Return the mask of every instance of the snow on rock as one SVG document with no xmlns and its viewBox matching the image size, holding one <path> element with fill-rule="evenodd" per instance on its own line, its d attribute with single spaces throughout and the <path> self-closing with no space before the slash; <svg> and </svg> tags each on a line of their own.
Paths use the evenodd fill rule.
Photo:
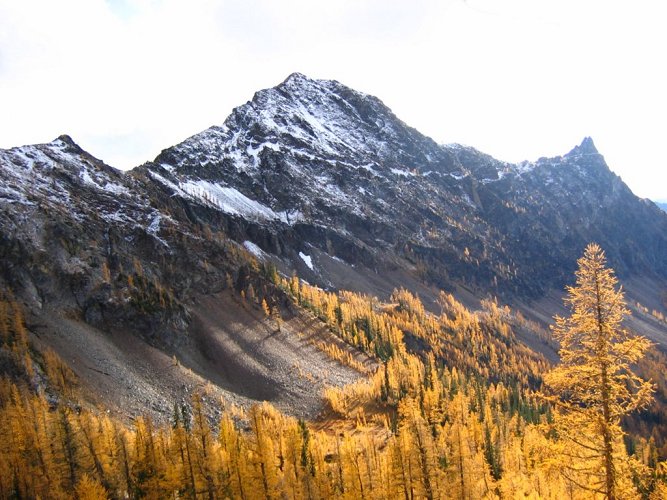
<svg viewBox="0 0 667 500">
<path fill-rule="evenodd" d="M 160 227 L 162 219 L 165 218 L 173 221 L 170 217 L 165 216 L 156 210 L 152 215 L 152 219 L 150 223 L 146 228 L 146 232 L 150 234 L 165 247 L 169 248 L 169 245 L 166 240 L 165 240 L 159 236 Z"/>
<path fill-rule="evenodd" d="M 247 240 L 242 243 L 246 250 L 260 260 L 266 260 L 267 255 L 259 246 L 252 242 Z"/>
<path fill-rule="evenodd" d="M 288 210 L 286 211 L 282 211 L 277 213 L 277 214 L 282 222 L 289 225 L 293 225 L 299 222 L 305 221 L 306 220 L 304 215 L 301 211 L 297 210 Z"/>
<path fill-rule="evenodd" d="M 213 182 L 201 180 L 188 180 L 178 183 L 172 181 L 150 169 L 148 173 L 150 177 L 167 187 L 176 195 L 186 198 L 193 198 L 210 205 L 214 206 L 223 212 L 232 215 L 237 215 L 257 221 L 279 221 L 289 226 L 305 220 L 304 214 L 298 209 L 283 210 L 277 212 L 263 204 L 246 196 L 236 189 Z"/>
<path fill-rule="evenodd" d="M 179 195 L 182 197 L 187 197 L 187 193 L 181 189 L 176 183 L 172 182 L 159 174 L 149 169 L 148 173 L 150 177 L 164 185 L 172 190 L 175 195 Z"/>
<path fill-rule="evenodd" d="M 91 171 L 87 168 L 82 168 L 79 176 L 84 183 L 99 190 L 105 191 L 112 194 L 117 195 L 123 194 L 124 195 L 129 195 L 130 193 L 127 188 L 116 183 L 95 172 L 91 175 Z"/>
<path fill-rule="evenodd" d="M 0 151 L 0 204 L 20 204 L 26 206 L 49 206 L 60 211 L 64 210 L 74 221 L 99 220 L 116 225 L 149 227 L 159 212 L 151 207 L 147 197 L 134 189 L 134 180 L 129 176 L 105 164 L 84 151 L 68 137 L 63 136 L 49 143 L 25 146 Z"/>
<path fill-rule="evenodd" d="M 513 165 L 512 168 L 513 171 L 520 175 L 532 172 L 535 168 L 536 167 L 536 163 L 532 162 L 524 161 L 523 162 Z"/>
<path fill-rule="evenodd" d="M 339 257 L 333 255 L 329 255 L 333 260 L 346 265 L 351 265 L 349 266 L 354 267 L 354 265 L 349 264 L 345 261 Z"/>
<path fill-rule="evenodd" d="M 234 188 L 222 186 L 219 184 L 202 180 L 195 181 L 191 180 L 180 184 L 180 188 L 187 193 L 193 196 L 217 206 L 221 211 L 233 215 L 239 215 L 254 220 L 280 220 L 281 216 L 268 207 L 255 200 L 249 198 Z"/>
<path fill-rule="evenodd" d="M 408 171 L 395 168 L 391 168 L 390 171 L 395 175 L 403 177 L 410 177 L 416 175 L 413 173 Z"/>
<path fill-rule="evenodd" d="M 383 202 L 374 203 L 375 198 L 394 200 L 408 197 L 408 191 L 401 192 L 405 183 L 395 188 L 397 178 L 421 182 L 419 172 L 430 170 L 445 174 L 451 170 L 451 153 L 399 120 L 379 99 L 349 88 L 335 81 L 310 79 L 300 74 L 293 74 L 278 86 L 258 91 L 250 102 L 236 108 L 222 126 L 214 126 L 164 151 L 156 158 L 150 176 L 171 188 L 174 194 L 199 201 L 231 215 L 237 215 L 259 223 L 281 223 L 291 225 L 301 223 L 324 224 L 346 212 L 361 220 L 370 220 L 375 216 L 385 220 L 393 217 Z M 340 225 L 335 231 L 342 233 L 346 228 Z"/>
<path fill-rule="evenodd" d="M 313 271 L 315 271 L 311 256 L 307 255 L 302 252 L 299 252 L 299 256 L 303 261 L 306 265 L 307 267 Z"/>
<path fill-rule="evenodd" d="M 266 142 L 259 145 L 258 147 L 254 148 L 250 145 L 247 146 L 246 151 L 249 156 L 253 158 L 252 163 L 255 167 L 259 165 L 259 154 L 266 148 L 270 149 L 274 151 L 280 151 L 280 145 L 275 143 L 270 142 Z"/>
<path fill-rule="evenodd" d="M 590 163 L 600 160 L 587 141 L 561 165 L 559 159 L 511 164 L 495 159 L 469 146 L 457 144 L 441 145 L 403 123 L 379 99 L 356 91 L 335 81 L 313 80 L 296 73 L 274 88 L 257 91 L 250 102 L 235 108 L 222 126 L 213 127 L 163 151 L 148 168 L 158 173 L 151 177 L 172 188 L 175 194 L 244 218 L 268 231 L 283 230 L 278 224 L 297 225 L 299 240 L 288 238 L 294 256 L 309 244 L 323 251 L 352 255 L 386 256 L 391 261 L 420 246 L 430 260 L 457 254 L 473 238 L 492 269 L 493 263 L 512 259 L 499 224 L 506 224 L 515 242 L 526 224 L 512 225 L 508 210 L 527 218 L 531 211 L 542 213 L 545 198 L 533 194 L 539 185 L 553 193 L 568 182 L 566 172 L 584 180 Z M 302 252 L 299 257 L 312 269 L 313 260 Z M 462 272 L 469 264 L 464 260 L 455 272 Z M 360 248 L 362 252 L 348 252 L 348 248 Z M 578 168 L 574 160 L 587 163 Z"/>
<path fill-rule="evenodd" d="M 147 228 L 147 232 L 151 234 L 155 235 L 159 232 L 160 228 L 161 214 L 157 213 Z"/>
</svg>

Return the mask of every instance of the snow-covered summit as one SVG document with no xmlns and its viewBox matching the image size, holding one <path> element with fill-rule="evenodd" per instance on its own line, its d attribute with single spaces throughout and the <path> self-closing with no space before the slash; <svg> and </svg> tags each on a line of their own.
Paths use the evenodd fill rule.
<svg viewBox="0 0 667 500">
<path fill-rule="evenodd" d="M 337 81 L 312 79 L 295 72 L 277 86 L 256 92 L 252 100 L 234 110 L 223 124 L 204 131 L 163 152 L 147 168 L 152 179 L 170 193 L 187 198 L 234 218 L 255 222 L 274 232 L 298 230 L 308 234 L 301 243 L 321 248 L 323 241 L 341 240 L 366 252 L 382 254 L 384 258 L 457 259 L 462 248 L 476 247 L 480 257 L 465 260 L 457 272 L 479 272 L 467 267 L 481 259 L 489 264 L 489 273 L 510 281 L 520 260 L 530 268 L 534 252 L 520 249 L 522 242 L 533 239 L 526 231 L 534 229 L 547 249 L 553 237 L 566 240 L 571 223 L 564 221 L 586 210 L 596 218 L 615 204 L 613 196 L 600 207 L 591 201 L 602 192 L 627 190 L 609 170 L 589 137 L 567 155 L 514 164 L 500 161 L 474 148 L 457 144 L 439 145 L 403 122 L 377 98 L 349 88 Z M 539 214 L 548 214 L 549 225 L 544 226 Z"/>
<path fill-rule="evenodd" d="M 454 180 L 466 177 L 454 154 L 405 124 L 377 98 L 351 89 L 336 81 L 311 79 L 299 73 L 295 73 L 275 87 L 258 91 L 250 102 L 236 108 L 222 126 L 212 127 L 161 153 L 151 168 L 153 176 L 183 191 L 185 186 L 199 185 L 203 197 L 218 197 L 223 211 L 231 214 L 231 198 L 218 196 L 233 188 L 242 196 L 253 199 L 278 217 L 263 217 L 268 221 L 296 223 L 307 216 L 325 223 L 332 215 L 330 210 L 335 208 L 362 218 L 386 212 L 386 205 L 405 184 L 415 183 L 417 175 L 432 174 Z"/>
<path fill-rule="evenodd" d="M 223 126 L 211 128 L 164 152 L 156 159 L 156 163 L 167 163 L 175 167 L 192 167 L 196 165 L 226 162 L 241 171 L 257 169 L 264 150 L 280 151 L 295 156 L 305 156 L 324 161 L 342 160 L 363 165 L 371 162 L 380 167 L 400 167 L 409 164 L 435 162 L 443 159 L 443 152 L 434 142 L 403 123 L 377 98 L 351 89 L 336 81 L 310 79 L 299 73 L 294 73 L 277 86 L 257 92 L 251 101 L 235 109 Z"/>
<path fill-rule="evenodd" d="M 0 206 L 13 206 L 15 212 L 22 211 L 27 215 L 33 210 L 47 208 L 80 223 L 93 218 L 106 223 L 123 223 L 131 227 L 142 224 L 148 226 L 157 213 L 150 205 L 145 194 L 135 189 L 135 182 L 132 176 L 110 166 L 86 152 L 68 135 L 62 135 L 48 143 L 23 146 L 0 151 Z"/>
<path fill-rule="evenodd" d="M 79 184 L 94 186 L 99 190 L 115 194 L 127 193 L 127 189 L 122 184 L 122 174 L 83 152 L 81 148 L 67 135 L 63 135 L 49 143 L 17 147 L 6 150 L 0 150 L 0 162 L 5 167 L 0 170 L 0 175 L 4 181 L 0 187 L 0 197 L 10 203 L 29 204 L 51 200 L 62 202 L 69 200 L 69 190 L 64 188 L 64 178 L 70 179 Z"/>
</svg>

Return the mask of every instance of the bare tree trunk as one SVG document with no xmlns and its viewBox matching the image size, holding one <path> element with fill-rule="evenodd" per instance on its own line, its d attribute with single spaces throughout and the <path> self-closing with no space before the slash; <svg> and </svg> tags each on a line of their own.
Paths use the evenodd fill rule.
<svg viewBox="0 0 667 500">
<path fill-rule="evenodd" d="M 610 426 L 611 422 L 610 405 L 608 368 L 607 361 L 603 359 L 601 362 L 601 386 L 603 413 L 603 419 L 601 432 L 603 437 L 604 449 L 605 485 L 606 496 L 608 500 L 616 500 L 615 485 L 615 473 L 613 459 L 613 446 Z M 608 348 L 606 341 L 604 329 L 604 320 L 602 314 L 602 300 L 599 281 L 597 275 L 595 277 L 597 308 L 598 343 L 600 351 L 598 355 L 603 358 Z"/>
<path fill-rule="evenodd" d="M 602 381 L 603 385 L 602 389 L 603 403 L 603 425 L 602 430 L 604 445 L 605 479 L 605 487 L 608 500 L 616 500 L 615 485 L 615 473 L 613 459 L 613 446 L 610 425 L 610 417 L 608 384 L 607 367 L 603 365 L 602 372 Z"/>
</svg>

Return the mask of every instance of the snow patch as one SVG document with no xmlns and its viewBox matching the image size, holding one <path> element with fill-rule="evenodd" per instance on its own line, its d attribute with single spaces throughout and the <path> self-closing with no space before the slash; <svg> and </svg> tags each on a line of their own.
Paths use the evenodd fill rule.
<svg viewBox="0 0 667 500">
<path fill-rule="evenodd" d="M 184 191 L 179 188 L 179 186 L 162 176 L 151 170 L 148 170 L 148 174 L 155 180 L 168 187 L 176 194 L 185 197 L 188 195 Z"/>
<path fill-rule="evenodd" d="M 289 225 L 293 225 L 301 221 L 305 221 L 305 216 L 301 211 L 297 210 L 286 210 L 284 211 L 277 212 L 279 219 L 284 223 Z"/>
<path fill-rule="evenodd" d="M 155 235 L 159 232 L 160 228 L 161 214 L 157 213 L 147 228 L 147 232 L 153 235 Z"/>
<path fill-rule="evenodd" d="M 330 256 L 333 260 L 346 265 L 351 265 L 347 263 L 347 262 L 340 258 L 339 257 L 330 255 Z M 352 267 L 354 267 L 353 265 Z"/>
<path fill-rule="evenodd" d="M 223 212 L 234 215 L 239 215 L 250 219 L 259 220 L 277 220 L 281 219 L 280 215 L 275 212 L 270 208 L 256 201 L 249 198 L 234 188 L 230 187 L 225 187 L 218 184 L 202 180 L 194 181 L 190 180 L 180 184 L 181 189 L 190 195 L 217 206 Z"/>
<path fill-rule="evenodd" d="M 266 148 L 270 149 L 279 153 L 280 149 L 280 145 L 276 143 L 269 142 L 265 142 L 260 144 L 257 148 L 254 148 L 249 144 L 246 149 L 246 153 L 251 157 L 253 162 L 253 166 L 257 167 L 259 164 L 259 154 Z"/>
<path fill-rule="evenodd" d="M 124 224 L 134 222 L 121 210 L 114 211 L 116 212 L 102 213 L 100 214 L 101 218 L 108 222 L 113 223 L 117 223 Z"/>
<path fill-rule="evenodd" d="M 374 164 L 373 163 L 369 163 L 360 166 L 357 168 L 363 169 L 369 172 L 374 175 L 378 176 L 379 175 L 375 169 L 373 168 Z"/>
<path fill-rule="evenodd" d="M 81 171 L 79 175 L 83 183 L 98 190 L 107 192 L 116 195 L 129 195 L 129 191 L 125 187 L 115 183 L 107 179 L 102 175 L 97 175 L 93 178 L 88 169 L 84 167 Z"/>
<path fill-rule="evenodd" d="M 522 162 L 513 166 L 514 171 L 521 175 L 522 174 L 528 173 L 535 169 L 536 165 L 536 163 L 532 162 L 524 161 Z"/>
<path fill-rule="evenodd" d="M 410 177 L 416 175 L 413 173 L 408 171 L 395 168 L 391 168 L 390 171 L 395 175 L 401 176 L 404 177 Z"/>
<path fill-rule="evenodd" d="M 160 228 L 160 224 L 162 219 L 162 215 L 160 212 L 156 212 L 151 222 L 146 229 L 147 233 L 151 234 L 154 238 L 167 248 L 169 248 L 169 244 L 162 238 L 161 239 L 158 235 Z"/>
<path fill-rule="evenodd" d="M 153 171 L 148 171 L 151 177 L 173 190 L 174 194 L 184 197 L 194 198 L 213 205 L 224 212 L 233 215 L 238 215 L 258 221 L 266 221 L 277 220 L 289 225 L 293 225 L 306 219 L 301 211 L 293 209 L 276 212 L 269 207 L 246 196 L 234 188 L 202 180 L 188 180 L 178 185 Z"/>
<path fill-rule="evenodd" d="M 302 252 L 299 252 L 299 256 L 303 261 L 306 265 L 309 268 L 313 271 L 315 271 L 312 261 L 312 260 L 311 256 L 307 255 Z"/>
<path fill-rule="evenodd" d="M 252 242 L 247 240 L 242 243 L 246 250 L 260 260 L 266 260 L 266 254 L 259 246 Z"/>
</svg>

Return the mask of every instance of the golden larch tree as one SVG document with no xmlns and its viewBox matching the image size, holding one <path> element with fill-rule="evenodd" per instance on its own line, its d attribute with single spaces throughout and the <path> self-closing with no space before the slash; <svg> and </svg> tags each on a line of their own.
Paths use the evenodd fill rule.
<svg viewBox="0 0 667 500">
<path fill-rule="evenodd" d="M 621 323 L 630 312 L 626 306 L 624 296 L 612 269 L 607 267 L 604 251 L 594 243 L 587 245 L 583 256 L 578 261 L 575 286 L 568 287 L 565 302 L 572 312 L 569 317 L 556 317 L 553 332 L 560 345 L 560 364 L 545 376 L 544 381 L 551 394 L 550 398 L 556 408 L 556 427 L 561 440 L 562 472 L 568 481 L 590 492 L 596 492 L 611 500 L 634 495 L 626 472 L 628 461 L 622 440 L 621 417 L 633 411 L 645 407 L 652 399 L 652 384 L 639 378 L 631 368 L 644 354 L 651 344 L 646 338 L 631 334 Z"/>
</svg>

